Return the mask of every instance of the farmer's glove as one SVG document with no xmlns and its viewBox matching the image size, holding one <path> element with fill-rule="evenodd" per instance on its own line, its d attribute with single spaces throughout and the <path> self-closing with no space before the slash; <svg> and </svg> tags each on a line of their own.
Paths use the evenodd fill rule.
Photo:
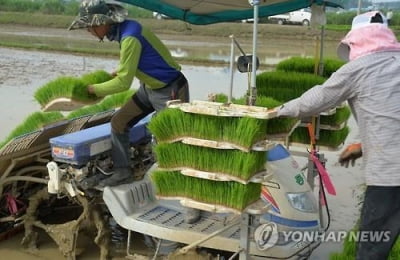
<svg viewBox="0 0 400 260">
<path fill-rule="evenodd" d="M 348 145 L 344 151 L 340 154 L 339 158 L 339 162 L 341 165 L 342 166 L 348 167 L 350 162 L 351 162 L 351 166 L 354 166 L 355 164 L 356 159 L 360 158 L 362 155 L 362 150 L 361 143 L 356 143 L 354 144 Z"/>
</svg>

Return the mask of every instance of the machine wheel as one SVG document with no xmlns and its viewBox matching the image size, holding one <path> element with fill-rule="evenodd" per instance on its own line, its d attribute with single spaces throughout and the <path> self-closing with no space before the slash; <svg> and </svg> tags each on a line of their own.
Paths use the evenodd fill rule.
<svg viewBox="0 0 400 260">
<path fill-rule="evenodd" d="M 156 16 L 157 21 L 158 20 L 162 20 L 163 18 L 161 14 L 159 12 Z"/>
<path fill-rule="evenodd" d="M 280 25 L 283 25 L 284 23 L 284 21 L 280 19 L 276 22 Z"/>
<path fill-rule="evenodd" d="M 306 19 L 302 21 L 302 25 L 305 26 L 309 26 L 310 22 L 310 21 Z"/>
</svg>

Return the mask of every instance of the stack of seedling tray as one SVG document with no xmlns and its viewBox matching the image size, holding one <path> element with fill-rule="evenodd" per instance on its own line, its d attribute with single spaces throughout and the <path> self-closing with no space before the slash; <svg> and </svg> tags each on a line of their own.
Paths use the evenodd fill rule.
<svg viewBox="0 0 400 260">
<path fill-rule="evenodd" d="M 350 130 L 348 126 L 347 127 L 347 122 L 351 114 L 349 107 L 344 104 L 326 112 L 324 112 L 319 115 L 319 121 L 317 121 L 318 129 L 318 142 L 319 148 L 326 150 L 336 150 L 340 148 L 344 142 L 348 135 Z M 306 145 L 310 144 L 310 140 L 309 133 L 307 127 L 309 122 L 302 122 L 299 127 L 295 129 L 290 137 L 291 144 L 297 146 Z"/>
<path fill-rule="evenodd" d="M 337 60 L 330 59 L 324 60 L 325 68 L 323 76 L 318 76 L 313 73 L 315 61 L 313 58 L 294 57 L 277 64 L 277 70 L 261 73 L 257 77 L 257 100 L 261 97 L 269 97 L 283 103 L 301 96 L 304 92 L 316 85 L 320 85 L 324 83 L 329 76 L 344 64 Z M 319 115 L 319 119 L 315 120 L 316 124 L 315 128 L 316 130 L 317 144 L 319 148 L 327 150 L 336 150 L 341 147 L 348 135 L 349 131 L 347 123 L 351 113 L 347 105 L 342 103 L 339 107 L 334 107 L 328 111 L 325 111 Z M 307 127 L 308 123 L 311 122 L 311 118 L 302 118 L 300 123 L 295 126 L 290 133 L 290 137 L 285 141 L 287 145 L 296 146 L 304 146 L 310 144 L 310 139 Z"/>
<path fill-rule="evenodd" d="M 167 199 L 179 199 L 183 205 L 208 211 L 217 212 L 231 212 L 238 213 L 252 209 L 252 205 L 259 202 L 262 183 L 269 180 L 271 176 L 266 170 L 266 158 L 268 150 L 275 146 L 267 138 L 267 120 L 276 117 L 276 112 L 260 107 L 201 101 L 195 101 L 190 103 L 169 103 L 168 107 L 153 117 L 148 127 L 156 139 L 155 153 L 158 164 L 158 168 L 151 175 L 157 189 L 157 197 Z"/>
</svg>

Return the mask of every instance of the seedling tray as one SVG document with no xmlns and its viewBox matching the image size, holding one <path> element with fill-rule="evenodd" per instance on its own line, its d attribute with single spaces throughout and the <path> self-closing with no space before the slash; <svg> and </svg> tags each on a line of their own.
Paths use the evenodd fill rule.
<svg viewBox="0 0 400 260">
<path fill-rule="evenodd" d="M 202 171 L 187 167 L 165 168 L 158 167 L 158 170 L 169 171 L 180 171 L 183 175 L 187 176 L 216 181 L 233 181 L 238 182 L 243 184 L 247 184 L 251 182 L 254 183 L 261 183 L 269 181 L 272 177 L 272 174 L 267 172 L 266 170 L 255 174 L 248 180 L 244 180 L 238 177 L 223 173 L 210 172 Z"/>
<path fill-rule="evenodd" d="M 218 149 L 237 149 L 245 152 L 254 151 L 267 151 L 271 149 L 276 145 L 272 142 L 268 140 L 263 140 L 256 143 L 249 149 L 240 145 L 226 141 L 219 141 L 209 140 L 191 137 L 179 137 L 168 141 L 168 143 L 181 142 L 185 144 L 211 148 Z"/>
<path fill-rule="evenodd" d="M 167 196 L 160 196 L 156 195 L 157 199 L 174 200 L 179 200 L 184 207 L 188 207 L 197 209 L 214 213 L 229 213 L 240 214 L 244 212 L 255 215 L 259 215 L 267 213 L 270 208 L 271 208 L 271 204 L 265 202 L 260 199 L 252 203 L 242 210 L 232 208 L 222 205 L 201 202 L 186 197 L 174 196 L 173 197 Z"/>
<path fill-rule="evenodd" d="M 200 101 L 194 101 L 190 103 L 182 103 L 179 101 L 174 100 L 167 103 L 167 106 L 171 108 L 178 108 L 185 112 L 200 114 L 217 116 L 226 117 L 249 117 L 261 119 L 269 119 L 277 117 L 277 111 L 265 108 L 266 107 L 251 106 L 232 104 L 228 104 L 216 102 Z"/>
<path fill-rule="evenodd" d="M 91 105 L 99 102 L 101 99 L 82 101 L 69 98 L 57 98 L 51 101 L 43 107 L 42 106 L 42 111 L 48 112 L 49 111 L 72 111 L 80 108 L 84 106 Z"/>
</svg>

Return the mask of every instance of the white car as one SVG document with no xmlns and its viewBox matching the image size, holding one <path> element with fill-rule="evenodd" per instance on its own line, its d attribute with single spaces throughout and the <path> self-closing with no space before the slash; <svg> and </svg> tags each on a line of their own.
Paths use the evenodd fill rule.
<svg viewBox="0 0 400 260">
<path fill-rule="evenodd" d="M 155 18 L 159 20 L 164 19 L 170 19 L 170 17 L 166 15 L 156 12 L 153 12 L 153 18 Z"/>
<path fill-rule="evenodd" d="M 284 24 L 301 24 L 305 26 L 309 26 L 310 25 L 311 17 L 311 10 L 309 9 L 306 8 L 295 11 L 289 12 L 289 13 L 271 16 L 268 17 L 269 20 L 277 23 L 281 25 Z"/>
</svg>

